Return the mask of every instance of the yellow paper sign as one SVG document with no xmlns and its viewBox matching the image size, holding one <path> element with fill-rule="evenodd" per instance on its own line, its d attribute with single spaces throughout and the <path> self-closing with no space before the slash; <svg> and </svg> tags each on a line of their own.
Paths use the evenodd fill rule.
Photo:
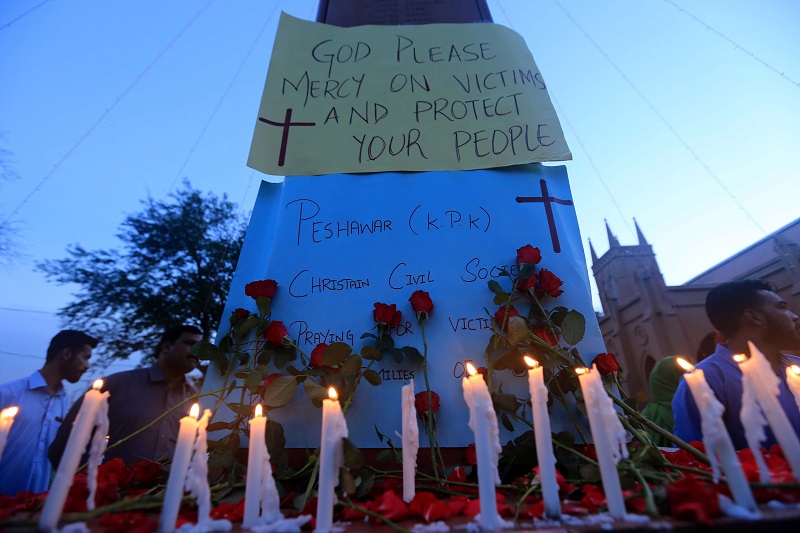
<svg viewBox="0 0 800 533">
<path fill-rule="evenodd" d="M 281 17 L 248 160 L 250 167 L 272 175 L 307 175 L 399 171 L 466 170 L 545 161 L 560 161 L 572 159 L 543 78 L 521 36 L 509 29 L 495 24 L 436 24 L 413 26 L 367 26 L 343 28 L 300 20 L 284 13 Z"/>
</svg>

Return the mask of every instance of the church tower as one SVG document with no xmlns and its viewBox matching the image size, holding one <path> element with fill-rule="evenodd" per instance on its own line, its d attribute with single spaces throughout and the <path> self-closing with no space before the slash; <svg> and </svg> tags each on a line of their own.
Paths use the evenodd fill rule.
<svg viewBox="0 0 800 533">
<path fill-rule="evenodd" d="M 608 351 L 616 355 L 623 369 L 627 382 L 625 386 L 629 394 L 635 394 L 639 391 L 647 392 L 649 374 L 656 362 L 664 357 L 672 355 L 693 355 L 697 341 L 683 322 L 675 306 L 660 270 L 653 251 L 634 218 L 638 244 L 622 246 L 606 222 L 609 250 L 599 258 L 591 242 L 590 247 L 593 271 L 603 309 L 603 315 L 598 318 Z"/>
</svg>

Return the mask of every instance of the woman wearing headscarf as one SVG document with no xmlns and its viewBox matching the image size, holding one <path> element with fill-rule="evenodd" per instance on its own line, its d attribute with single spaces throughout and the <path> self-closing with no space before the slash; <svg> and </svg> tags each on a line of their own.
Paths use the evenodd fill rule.
<svg viewBox="0 0 800 533">
<path fill-rule="evenodd" d="M 684 372 L 677 364 L 678 356 L 670 356 L 658 361 L 651 372 L 649 378 L 649 387 L 652 400 L 642 411 L 642 415 L 649 420 L 669 432 L 673 432 L 674 420 L 672 409 L 672 399 L 676 391 Z M 656 446 L 672 446 L 672 443 L 654 431 L 646 429 Z"/>
</svg>

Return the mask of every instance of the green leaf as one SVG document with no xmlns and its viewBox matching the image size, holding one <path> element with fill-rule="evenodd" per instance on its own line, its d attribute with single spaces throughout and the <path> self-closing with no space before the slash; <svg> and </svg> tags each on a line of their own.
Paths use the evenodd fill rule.
<svg viewBox="0 0 800 533">
<path fill-rule="evenodd" d="M 493 401 L 496 408 L 497 409 L 511 413 L 515 413 L 518 409 L 520 405 L 515 395 L 507 393 L 498 393 L 493 396 Z"/>
<path fill-rule="evenodd" d="M 502 425 L 509 431 L 513 432 L 514 431 L 514 427 L 506 413 L 502 413 L 500 417 Z"/>
<path fill-rule="evenodd" d="M 213 344 L 204 339 L 196 343 L 191 347 L 190 352 L 201 360 L 213 360 L 221 355 L 219 349 Z"/>
<path fill-rule="evenodd" d="M 348 376 L 354 376 L 361 370 L 362 366 L 362 358 L 355 354 L 351 354 L 344 362 L 340 367 L 342 373 Z"/>
<path fill-rule="evenodd" d="M 238 415 L 248 417 L 252 416 L 254 412 L 254 407 L 248 404 L 236 403 L 225 403 L 232 411 Z"/>
<path fill-rule="evenodd" d="M 411 362 L 417 364 L 421 364 L 424 362 L 424 358 L 417 348 L 410 346 L 404 346 L 401 350 L 407 359 Z"/>
<path fill-rule="evenodd" d="M 493 299 L 493 303 L 496 305 L 500 306 L 507 303 L 510 297 L 511 296 L 507 293 L 503 292 L 495 295 Z"/>
<path fill-rule="evenodd" d="M 576 345 L 584 337 L 586 325 L 586 321 L 583 315 L 577 311 L 572 310 L 567 313 L 562 322 L 561 327 L 562 338 L 571 346 Z"/>
<path fill-rule="evenodd" d="M 380 442 L 383 443 L 383 441 L 385 437 L 379 430 L 377 426 L 378 425 L 374 425 L 374 428 L 378 437 Z"/>
<path fill-rule="evenodd" d="M 328 398 L 328 390 L 311 379 L 308 379 L 303 382 L 303 387 L 306 394 L 316 405 L 318 401 L 320 406 L 322 401 Z"/>
<path fill-rule="evenodd" d="M 395 345 L 394 340 L 388 332 L 379 337 L 376 346 L 380 351 L 385 353 L 389 352 L 393 349 Z"/>
<path fill-rule="evenodd" d="M 380 375 L 374 370 L 370 369 L 366 369 L 363 373 L 363 377 L 367 380 L 367 382 L 374 386 L 379 386 L 382 381 Z"/>
<path fill-rule="evenodd" d="M 376 457 L 376 462 L 383 464 L 391 462 L 395 459 L 394 453 L 389 449 L 385 449 L 380 451 Z"/>
<path fill-rule="evenodd" d="M 365 345 L 361 351 L 361 357 L 365 360 L 370 360 L 381 361 L 383 358 L 383 354 L 375 346 L 369 345 Z"/>
<path fill-rule="evenodd" d="M 345 361 L 346 358 L 352 353 L 352 349 L 348 344 L 341 342 L 336 342 L 329 345 L 325 350 L 322 356 L 322 364 L 325 366 L 332 366 L 337 365 Z"/>
<path fill-rule="evenodd" d="M 207 429 L 210 432 L 223 430 L 231 428 L 231 422 L 212 422 L 208 424 Z"/>
<path fill-rule="evenodd" d="M 215 364 L 221 373 L 224 374 L 227 370 L 229 366 L 229 361 L 223 354 L 219 354 L 211 360 L 213 364 Z"/>
<path fill-rule="evenodd" d="M 359 449 L 353 442 L 346 438 L 344 438 L 342 444 L 343 444 L 344 466 L 350 470 L 354 470 L 362 467 L 366 464 L 362 453 Z"/>
<path fill-rule="evenodd" d="M 271 304 L 270 300 L 271 299 L 261 296 L 256 298 L 256 302 L 259 313 L 264 317 L 268 317 L 271 313 Z"/>
<path fill-rule="evenodd" d="M 360 339 L 370 338 L 377 339 L 377 336 L 371 333 L 365 333 L 361 335 Z"/>
<path fill-rule="evenodd" d="M 279 407 L 288 403 L 293 397 L 296 391 L 298 383 L 294 376 L 281 376 L 274 379 L 264 391 L 264 404 L 269 407 Z"/>
<path fill-rule="evenodd" d="M 495 294 L 500 294 L 505 292 L 501 286 L 496 280 L 493 279 L 488 282 L 488 286 L 489 290 Z"/>
<path fill-rule="evenodd" d="M 403 356 L 403 351 L 397 348 L 392 348 L 390 352 L 391 357 L 393 358 L 396 363 L 398 363 L 402 362 Z"/>
<path fill-rule="evenodd" d="M 549 318 L 554 324 L 560 327 L 562 324 L 565 317 L 569 311 L 566 307 L 561 306 L 557 306 L 550 311 Z"/>
<path fill-rule="evenodd" d="M 340 468 L 339 475 L 339 485 L 342 491 L 346 494 L 351 495 L 349 494 L 355 495 L 357 488 L 355 484 L 355 481 L 350 471 L 345 468 Z"/>
<path fill-rule="evenodd" d="M 264 375 L 259 371 L 251 371 L 247 376 L 244 381 L 244 385 L 251 393 L 256 394 L 259 392 L 259 388 L 263 385 L 264 379 Z"/>
<path fill-rule="evenodd" d="M 531 263 L 527 263 L 520 269 L 518 277 L 521 281 L 522 280 L 527 278 L 534 274 L 536 269 L 536 264 Z"/>
<path fill-rule="evenodd" d="M 218 350 L 222 353 L 229 353 L 233 351 L 231 336 L 226 335 L 221 339 L 219 343 Z"/>
<path fill-rule="evenodd" d="M 243 338 L 251 331 L 258 326 L 262 319 L 255 315 L 250 315 L 244 322 L 238 325 L 236 329 L 241 337 Z"/>
</svg>

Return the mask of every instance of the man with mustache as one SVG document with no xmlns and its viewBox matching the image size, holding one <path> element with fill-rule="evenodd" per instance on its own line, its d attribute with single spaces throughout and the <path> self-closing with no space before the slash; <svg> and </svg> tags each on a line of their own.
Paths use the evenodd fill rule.
<svg viewBox="0 0 800 533">
<path fill-rule="evenodd" d="M 156 460 L 171 459 L 177 439 L 180 419 L 189 412 L 188 404 L 173 410 L 157 423 L 149 426 L 158 418 L 196 392 L 195 386 L 185 375 L 198 367 L 198 358 L 190 353 L 191 347 L 202 339 L 202 331 L 196 327 L 184 325 L 164 332 L 154 352 L 155 363 L 150 366 L 117 373 L 104 378 L 103 391 L 109 391 L 109 446 L 104 459 L 120 458 L 129 464 L 143 459 Z M 48 456 L 52 465 L 56 467 L 62 455 L 73 423 L 82 402 L 82 398 L 72 407 L 50 448 Z M 144 431 L 125 441 L 119 442 L 145 427 Z"/>
</svg>

